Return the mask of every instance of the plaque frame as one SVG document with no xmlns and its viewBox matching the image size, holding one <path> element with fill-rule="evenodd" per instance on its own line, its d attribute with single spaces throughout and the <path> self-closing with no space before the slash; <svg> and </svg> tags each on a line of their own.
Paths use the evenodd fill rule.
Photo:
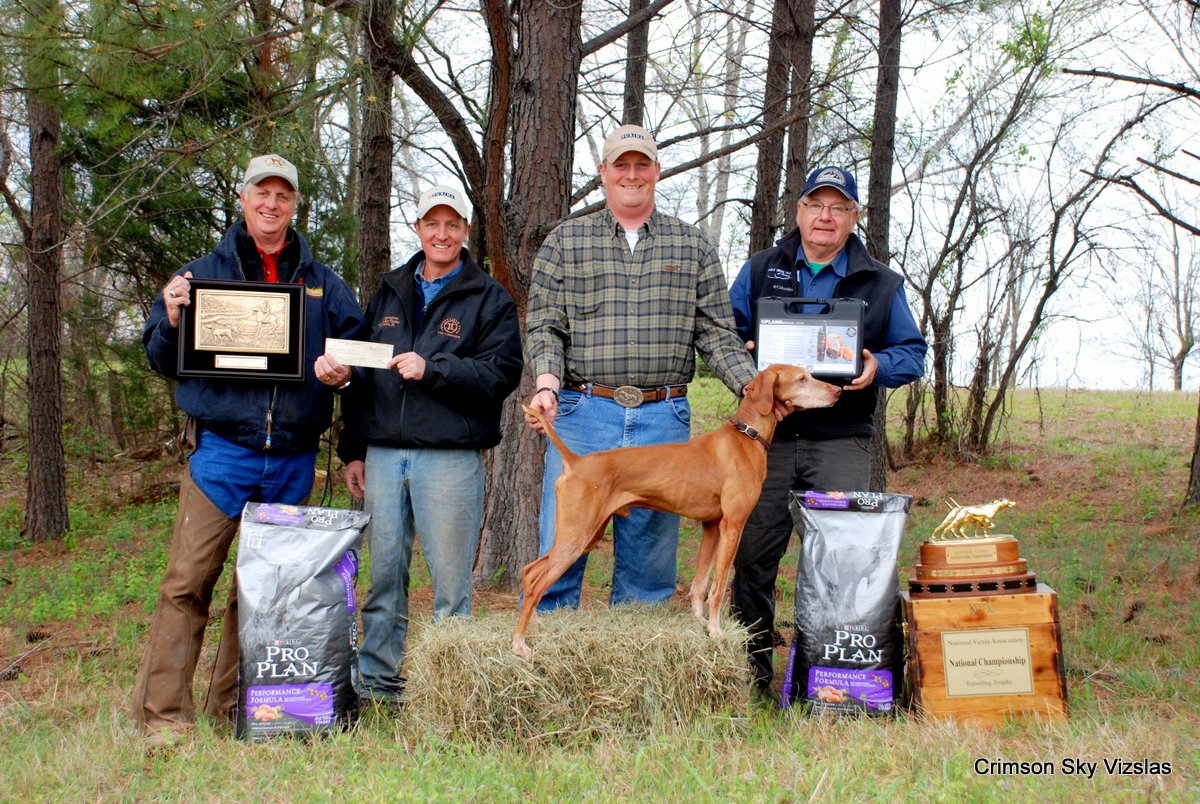
<svg viewBox="0 0 1200 804">
<path fill-rule="evenodd" d="M 242 378 L 280 380 L 303 380 L 305 376 L 304 341 L 305 317 L 304 285 L 299 284 L 191 278 L 191 304 L 180 308 L 178 375 L 183 377 Z"/>
</svg>

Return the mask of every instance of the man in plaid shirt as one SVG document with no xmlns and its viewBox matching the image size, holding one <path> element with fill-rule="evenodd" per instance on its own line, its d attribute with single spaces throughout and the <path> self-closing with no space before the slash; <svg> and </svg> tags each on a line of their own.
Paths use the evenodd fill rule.
<svg viewBox="0 0 1200 804">
<path fill-rule="evenodd" d="M 716 248 L 693 226 L 654 210 L 654 193 L 660 169 L 655 141 L 643 127 L 625 124 L 608 136 L 599 170 L 606 197 L 606 209 L 562 223 L 546 239 L 535 260 L 529 298 L 525 355 L 539 386 L 529 404 L 550 419 L 565 443 L 578 455 L 616 447 L 683 442 L 691 436 L 687 385 L 694 375 L 696 349 L 721 381 L 739 395 L 755 374 L 753 362 L 733 326 L 727 287 Z M 675 592 L 679 516 L 634 508 L 628 517 L 614 517 L 614 566 L 610 603 L 659 603 Z M 563 468 L 556 449 L 546 450 L 540 522 L 540 554 L 546 554 L 553 543 L 556 511 L 554 485 Z M 545 593 L 538 610 L 579 605 L 586 554 Z"/>
</svg>

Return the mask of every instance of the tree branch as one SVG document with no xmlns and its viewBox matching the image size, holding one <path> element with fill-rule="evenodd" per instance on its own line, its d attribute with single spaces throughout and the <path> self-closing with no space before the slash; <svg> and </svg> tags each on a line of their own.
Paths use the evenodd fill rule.
<svg viewBox="0 0 1200 804">
<path fill-rule="evenodd" d="M 1132 190 L 1153 207 L 1160 216 L 1194 235 L 1200 236 L 1200 227 L 1181 219 L 1156 198 L 1135 181 L 1132 176 L 1104 176 L 1092 173 L 1086 174 L 1105 182 L 1125 187 Z"/>
<path fill-rule="evenodd" d="M 7 184 L 7 179 L 11 168 L 13 147 L 10 139 L 5 129 L 0 128 L 0 191 L 21 231 L 25 247 L 29 248 L 32 241 L 32 231 L 27 217 L 23 208 Z"/>
<path fill-rule="evenodd" d="M 1158 164 L 1139 157 L 1137 161 L 1157 171 L 1161 172 L 1195 186 L 1200 186 L 1200 181 L 1184 174 L 1166 168 Z"/>
<path fill-rule="evenodd" d="M 1069 68 L 1062 68 L 1062 72 L 1066 74 L 1090 77 L 1108 78 L 1112 80 L 1156 87 L 1170 90 L 1180 95 L 1200 100 L 1200 90 L 1191 87 L 1181 82 L 1169 82 L 1151 78 L 1128 75 L 1099 70 L 1080 70 Z"/>
<path fill-rule="evenodd" d="M 793 124 L 806 115 L 806 111 L 800 110 L 765 127 L 755 134 L 736 142 L 709 152 L 706 154 L 662 172 L 658 180 L 670 178 L 725 156 L 744 149 L 775 133 L 776 132 Z M 570 213 L 568 219 L 582 216 L 602 209 L 606 202 L 602 200 L 588 205 Z"/>
<path fill-rule="evenodd" d="M 627 17 L 624 22 L 604 32 L 583 44 L 582 52 L 585 57 L 604 47 L 618 40 L 634 28 L 654 16 L 665 7 L 671 4 L 674 0 L 656 0 L 638 13 Z"/>
<path fill-rule="evenodd" d="M 377 43 L 389 69 L 407 85 L 433 113 L 451 141 L 460 160 L 469 185 L 473 187 L 483 187 L 485 180 L 483 160 L 466 120 L 455 107 L 452 101 L 420 67 L 412 55 L 410 49 L 401 42 L 393 29 L 382 34 L 382 41 Z M 322 5 L 348 14 L 358 10 L 358 2 L 332 1 L 322 0 Z"/>
</svg>

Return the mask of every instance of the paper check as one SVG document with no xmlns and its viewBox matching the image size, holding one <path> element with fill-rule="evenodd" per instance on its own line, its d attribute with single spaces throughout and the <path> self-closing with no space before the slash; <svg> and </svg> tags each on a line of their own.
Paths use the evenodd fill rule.
<svg viewBox="0 0 1200 804">
<path fill-rule="evenodd" d="M 325 351 L 343 365 L 387 369 L 387 363 L 393 356 L 393 345 L 344 339 L 326 338 Z"/>
</svg>

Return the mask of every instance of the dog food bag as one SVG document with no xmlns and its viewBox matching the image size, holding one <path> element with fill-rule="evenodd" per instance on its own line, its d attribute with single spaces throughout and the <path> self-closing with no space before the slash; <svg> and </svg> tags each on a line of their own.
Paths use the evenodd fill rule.
<svg viewBox="0 0 1200 804">
<path fill-rule="evenodd" d="M 892 712 L 896 686 L 902 679 L 903 644 L 900 634 L 900 604 L 897 565 L 898 550 L 912 498 L 906 495 L 863 492 L 793 491 L 790 495 L 790 507 L 796 529 L 802 538 L 796 586 L 796 632 L 784 681 L 783 706 L 802 695 L 809 704 L 811 714 L 860 712 L 875 716 Z"/>
<path fill-rule="evenodd" d="M 248 503 L 243 510 L 237 565 L 239 620 L 239 700 L 236 735 L 256 742 L 277 734 L 317 734 L 350 725 L 357 717 L 357 633 L 355 588 L 358 566 L 358 544 L 371 516 L 365 512 L 328 508 Z"/>
</svg>

